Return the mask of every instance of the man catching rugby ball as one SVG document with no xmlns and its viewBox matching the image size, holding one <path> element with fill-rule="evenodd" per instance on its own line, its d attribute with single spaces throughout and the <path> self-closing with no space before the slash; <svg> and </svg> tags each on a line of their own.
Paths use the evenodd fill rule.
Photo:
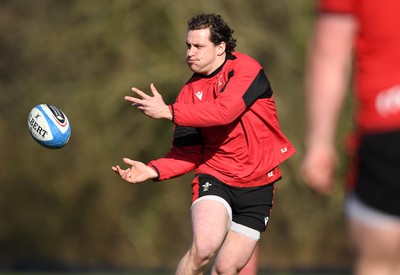
<svg viewBox="0 0 400 275">
<path fill-rule="evenodd" d="M 272 88 L 261 65 L 251 57 L 234 51 L 237 42 L 232 36 L 233 31 L 224 21 L 220 15 L 212 14 L 200 14 L 189 20 L 186 43 L 187 47 L 186 61 L 193 74 L 181 90 L 175 102 L 169 105 L 165 104 L 161 96 L 154 85 L 150 84 L 151 96 L 136 88 L 131 88 L 137 97 L 127 96 L 125 98 L 150 118 L 171 120 L 174 125 L 172 148 L 165 156 L 154 160 L 147 164 L 126 158 L 123 160 L 130 168 L 123 169 L 118 165 L 111 168 L 126 181 L 134 184 L 150 179 L 158 181 L 174 178 L 195 170 L 195 177 L 192 183 L 192 205 L 191 212 L 193 231 L 193 243 L 178 265 L 176 275 L 202 274 L 208 263 L 215 258 L 211 274 L 238 274 L 249 260 L 260 238 L 261 232 L 265 231 L 273 204 L 274 184 L 282 178 L 278 166 L 296 152 L 294 147 L 282 133 L 278 122 Z"/>
</svg>

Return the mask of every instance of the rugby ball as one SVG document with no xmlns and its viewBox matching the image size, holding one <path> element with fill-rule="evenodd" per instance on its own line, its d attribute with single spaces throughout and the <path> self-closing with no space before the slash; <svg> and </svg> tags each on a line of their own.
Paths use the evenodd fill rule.
<svg viewBox="0 0 400 275">
<path fill-rule="evenodd" d="M 71 128 L 67 116 L 58 108 L 54 106 L 46 104 L 39 104 L 32 109 L 29 114 L 28 119 L 28 128 L 31 135 L 36 142 L 43 146 L 47 148 L 54 149 L 58 149 L 63 147 L 68 141 L 70 137 L 71 133 Z"/>
</svg>

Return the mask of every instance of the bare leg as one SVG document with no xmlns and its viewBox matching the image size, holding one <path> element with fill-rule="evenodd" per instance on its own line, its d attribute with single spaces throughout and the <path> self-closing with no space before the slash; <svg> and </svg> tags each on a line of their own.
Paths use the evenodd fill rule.
<svg viewBox="0 0 400 275">
<path fill-rule="evenodd" d="M 214 265 L 212 271 L 212 275 L 220 275 L 227 274 L 225 275 L 239 274 L 240 270 L 244 267 L 249 260 L 252 255 L 255 248 L 257 244 L 257 241 L 249 238 L 233 231 L 229 231 L 229 232 L 218 254 Z"/>
<path fill-rule="evenodd" d="M 355 270 L 356 275 L 391 275 L 400 274 L 400 222 L 395 222 L 388 224 L 377 226 L 361 223 L 354 220 L 349 220 L 349 229 L 350 237 L 353 242 L 357 255 Z"/>
<path fill-rule="evenodd" d="M 228 231 L 229 231 L 231 221 L 226 208 L 222 203 L 214 200 L 202 200 L 193 205 L 192 210 L 193 241 L 191 247 L 179 263 L 176 274 L 181 275 L 203 274 L 205 268 L 218 251 L 224 241 Z"/>
</svg>

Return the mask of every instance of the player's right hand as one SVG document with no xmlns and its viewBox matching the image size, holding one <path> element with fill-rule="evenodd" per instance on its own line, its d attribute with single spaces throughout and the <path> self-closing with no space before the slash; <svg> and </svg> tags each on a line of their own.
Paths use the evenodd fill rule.
<svg viewBox="0 0 400 275">
<path fill-rule="evenodd" d="M 305 155 L 301 166 L 301 170 L 303 178 L 307 185 L 320 194 L 327 195 L 331 193 L 333 189 L 334 185 L 334 174 L 336 169 L 337 163 L 337 155 L 334 148 L 328 147 L 317 147 L 313 148 L 309 148 Z"/>
</svg>

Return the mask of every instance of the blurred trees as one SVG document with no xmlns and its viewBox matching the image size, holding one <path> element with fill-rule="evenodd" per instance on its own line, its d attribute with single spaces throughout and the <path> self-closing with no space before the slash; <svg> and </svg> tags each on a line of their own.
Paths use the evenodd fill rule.
<svg viewBox="0 0 400 275">
<path fill-rule="evenodd" d="M 313 17 L 313 2 L 300 0 L 254 1 L 227 0 L 182 1 L 151 0 L 91 1 L 30 0 L 20 1 L 0 1 L 0 158 L 0 269 L 24 265 L 36 267 L 52 264 L 80 267 L 114 267 L 121 268 L 174 267 L 187 248 L 191 238 L 190 219 L 190 189 L 191 175 L 160 183 L 147 182 L 136 186 L 127 185 L 112 173 L 111 165 L 120 164 L 125 156 L 145 162 L 164 154 L 170 147 L 172 125 L 168 122 L 150 120 L 129 106 L 123 99 L 133 85 L 149 92 L 149 84 L 153 81 L 167 102 L 172 102 L 180 88 L 191 74 L 185 63 L 186 21 L 199 12 L 219 12 L 235 31 L 234 35 L 238 40 L 237 50 L 257 58 L 265 68 L 274 89 L 282 128 L 298 149 L 298 154 L 281 166 L 285 177 L 277 186 L 276 201 L 271 223 L 261 242 L 261 265 L 271 267 L 327 266 L 347 264 L 347 252 L 343 234 L 340 187 L 331 198 L 320 198 L 308 190 L 300 180 L 298 168 L 301 157 L 304 128 L 303 89 L 303 71 L 307 44 Z M 30 137 L 27 128 L 27 115 L 34 106 L 42 102 L 57 106 L 66 113 L 72 126 L 72 137 L 64 149 L 48 150 L 37 145 Z M 350 126 L 344 122 L 343 132 Z"/>
</svg>

